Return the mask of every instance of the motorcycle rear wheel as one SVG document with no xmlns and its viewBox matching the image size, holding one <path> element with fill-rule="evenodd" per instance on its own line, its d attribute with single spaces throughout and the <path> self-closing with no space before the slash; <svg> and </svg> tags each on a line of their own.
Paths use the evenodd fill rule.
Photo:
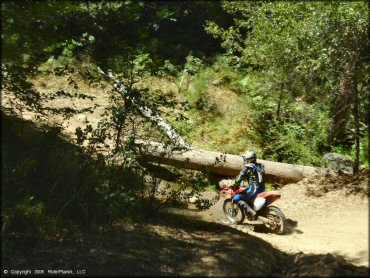
<svg viewBox="0 0 370 278">
<path fill-rule="evenodd" d="M 229 198 L 225 200 L 223 206 L 223 210 L 226 217 L 231 223 L 236 224 L 240 224 L 244 221 L 245 217 L 245 215 L 244 210 L 240 208 L 237 204 L 233 203 L 232 202 L 231 198 Z"/>
<path fill-rule="evenodd" d="M 273 206 L 269 206 L 267 207 L 266 208 L 266 212 L 265 216 L 271 221 L 272 221 L 272 224 L 268 223 L 265 223 L 265 226 L 273 232 L 277 234 L 284 234 L 286 227 L 286 220 L 285 216 L 281 210 L 277 207 Z"/>
</svg>

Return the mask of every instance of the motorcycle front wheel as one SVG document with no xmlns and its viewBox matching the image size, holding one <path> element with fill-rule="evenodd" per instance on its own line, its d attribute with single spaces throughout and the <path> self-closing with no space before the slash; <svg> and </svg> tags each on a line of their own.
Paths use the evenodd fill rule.
<svg viewBox="0 0 370 278">
<path fill-rule="evenodd" d="M 276 234 L 282 234 L 285 232 L 286 224 L 286 220 L 285 216 L 281 210 L 277 207 L 273 206 L 269 206 L 267 207 L 266 208 L 266 212 L 265 217 L 269 219 L 271 223 L 265 223 L 266 227 Z"/>
<path fill-rule="evenodd" d="M 237 204 L 233 203 L 232 202 L 231 198 L 224 200 L 223 209 L 224 213 L 226 217 L 231 223 L 236 224 L 240 224 L 244 221 L 245 217 L 245 215 L 244 210 L 240 208 Z"/>
</svg>

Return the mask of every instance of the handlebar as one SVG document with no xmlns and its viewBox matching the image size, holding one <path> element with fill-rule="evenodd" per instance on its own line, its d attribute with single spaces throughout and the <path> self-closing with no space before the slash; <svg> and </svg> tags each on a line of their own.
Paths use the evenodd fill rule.
<svg viewBox="0 0 370 278">
<path fill-rule="evenodd" d="M 227 194 L 231 195 L 232 198 L 236 195 L 244 192 L 246 190 L 242 188 L 236 189 L 235 192 L 232 186 L 228 186 L 226 187 L 219 192 L 221 194 Z"/>
</svg>

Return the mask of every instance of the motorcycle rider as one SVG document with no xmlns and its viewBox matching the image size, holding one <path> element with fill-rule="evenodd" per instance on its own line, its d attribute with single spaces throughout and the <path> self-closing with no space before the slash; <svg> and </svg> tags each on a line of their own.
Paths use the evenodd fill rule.
<svg viewBox="0 0 370 278">
<path fill-rule="evenodd" d="M 254 151 L 249 151 L 243 158 L 245 164 L 243 169 L 233 182 L 231 186 L 232 186 L 234 191 L 238 190 L 238 194 L 233 198 L 233 202 L 238 204 L 240 207 L 244 208 L 249 215 L 254 219 L 256 216 L 256 211 L 249 206 L 247 202 L 256 197 L 260 193 L 265 191 L 264 176 L 264 165 L 256 162 L 257 156 Z M 248 185 L 245 185 L 242 181 L 246 181 Z M 239 189 L 236 187 L 240 187 Z"/>
</svg>

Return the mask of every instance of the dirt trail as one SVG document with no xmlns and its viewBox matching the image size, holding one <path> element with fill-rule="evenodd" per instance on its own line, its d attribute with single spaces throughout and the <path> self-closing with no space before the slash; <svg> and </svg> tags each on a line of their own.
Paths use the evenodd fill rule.
<svg viewBox="0 0 370 278">
<path fill-rule="evenodd" d="M 289 253 L 295 253 L 302 252 L 306 254 L 325 254 L 330 253 L 336 255 L 340 255 L 350 262 L 356 265 L 369 267 L 369 208 L 368 199 L 363 196 L 355 195 L 345 196 L 344 191 L 335 191 L 329 192 L 321 197 L 309 197 L 305 195 L 305 185 L 303 182 L 295 184 L 288 184 L 279 190 L 282 194 L 282 198 L 274 203 L 285 213 L 291 230 L 285 235 L 277 235 L 269 233 L 258 224 L 252 225 L 245 224 L 239 225 L 230 224 L 223 215 L 222 209 L 223 197 L 213 206 L 209 210 L 193 213 L 204 220 L 228 225 L 236 229 L 260 238 L 270 243 L 279 250 Z"/>
</svg>

